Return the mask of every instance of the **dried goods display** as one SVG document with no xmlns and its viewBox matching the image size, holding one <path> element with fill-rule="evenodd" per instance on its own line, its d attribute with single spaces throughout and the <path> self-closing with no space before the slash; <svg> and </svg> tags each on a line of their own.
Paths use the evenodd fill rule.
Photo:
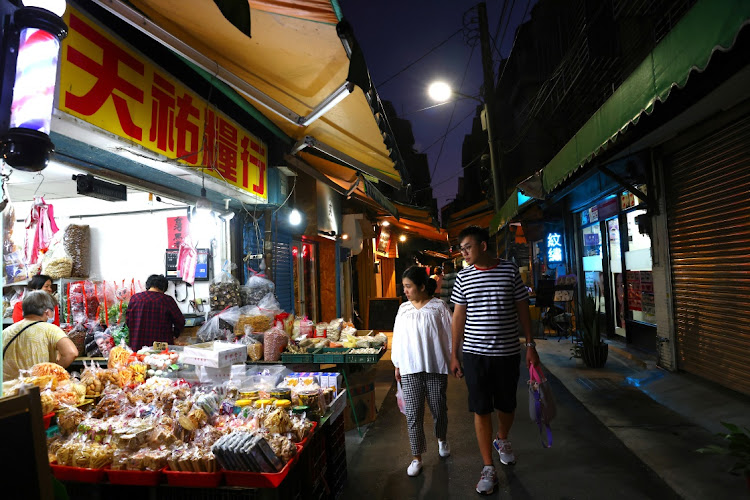
<svg viewBox="0 0 750 500">
<path fill-rule="evenodd" d="M 72 261 L 71 272 L 70 276 L 85 278 L 89 276 L 90 263 L 91 235 L 89 226 L 85 225 L 69 224 L 64 232 L 63 241 L 65 251 Z"/>
<path fill-rule="evenodd" d="M 217 311 L 221 311 L 229 307 L 241 306 L 240 287 L 239 283 L 234 280 L 232 281 L 214 282 L 209 285 L 209 296 L 211 309 Z"/>
</svg>

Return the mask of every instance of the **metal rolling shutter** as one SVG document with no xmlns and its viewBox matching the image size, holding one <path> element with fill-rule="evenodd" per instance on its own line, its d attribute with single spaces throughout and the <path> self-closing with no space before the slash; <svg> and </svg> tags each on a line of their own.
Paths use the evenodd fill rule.
<svg viewBox="0 0 750 500">
<path fill-rule="evenodd" d="M 290 232 L 285 230 L 277 225 L 277 229 L 274 235 L 273 247 L 274 279 L 276 296 L 282 309 L 289 312 L 294 311 L 293 274 L 292 247 L 292 236 Z"/>
<path fill-rule="evenodd" d="M 668 178 L 667 194 L 675 324 L 679 368 L 750 395 L 750 135 L 750 117 L 745 117 L 729 126 L 715 132 L 667 158 Z"/>
</svg>

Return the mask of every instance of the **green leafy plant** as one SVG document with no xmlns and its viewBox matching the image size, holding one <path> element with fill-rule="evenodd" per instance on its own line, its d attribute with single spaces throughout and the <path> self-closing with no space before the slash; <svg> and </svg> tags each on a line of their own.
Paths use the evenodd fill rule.
<svg viewBox="0 0 750 500">
<path fill-rule="evenodd" d="M 696 451 L 700 453 L 730 456 L 737 460 L 728 472 L 735 475 L 739 475 L 750 476 L 750 430 L 731 423 L 720 422 L 728 431 L 727 433 L 718 433 L 717 436 L 722 438 L 726 441 L 726 445 L 709 445 Z"/>
<path fill-rule="evenodd" d="M 585 296 L 582 301 L 578 304 L 578 316 L 576 319 L 577 327 L 581 334 L 582 344 L 590 346 L 595 346 L 601 344 L 601 336 L 599 316 L 600 310 L 600 302 L 598 294 L 594 297 L 590 296 Z"/>
</svg>

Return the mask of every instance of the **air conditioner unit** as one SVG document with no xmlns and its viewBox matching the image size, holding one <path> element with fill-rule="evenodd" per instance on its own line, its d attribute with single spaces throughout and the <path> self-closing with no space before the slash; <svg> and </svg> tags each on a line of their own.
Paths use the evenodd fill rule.
<svg viewBox="0 0 750 500">
<path fill-rule="evenodd" d="M 90 174 L 81 174 L 71 176 L 76 181 L 77 187 L 77 194 L 96 198 L 107 201 L 127 201 L 127 188 L 125 185 L 113 183 L 96 178 Z"/>
</svg>

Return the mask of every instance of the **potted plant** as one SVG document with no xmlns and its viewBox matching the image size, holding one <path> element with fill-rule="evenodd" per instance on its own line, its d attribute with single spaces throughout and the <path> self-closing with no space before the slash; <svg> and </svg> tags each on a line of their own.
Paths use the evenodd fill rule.
<svg viewBox="0 0 750 500">
<path fill-rule="evenodd" d="M 579 331 L 580 345 L 580 355 L 586 365 L 592 368 L 601 368 L 606 362 L 608 355 L 608 344 L 602 341 L 601 337 L 600 316 L 600 302 L 598 292 L 596 297 L 589 296 L 585 296 L 578 306 L 578 314 L 576 319 L 577 329 Z"/>
<path fill-rule="evenodd" d="M 734 475 L 744 475 L 747 481 L 748 489 L 750 489 L 750 430 L 731 423 L 720 422 L 728 431 L 727 433 L 718 433 L 717 435 L 726 441 L 726 445 L 709 445 L 703 448 L 696 450 L 700 453 L 730 456 L 736 459 L 734 465 L 730 468 L 728 472 Z"/>
</svg>

